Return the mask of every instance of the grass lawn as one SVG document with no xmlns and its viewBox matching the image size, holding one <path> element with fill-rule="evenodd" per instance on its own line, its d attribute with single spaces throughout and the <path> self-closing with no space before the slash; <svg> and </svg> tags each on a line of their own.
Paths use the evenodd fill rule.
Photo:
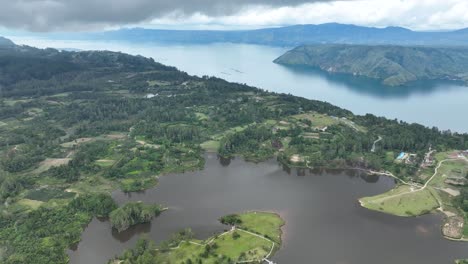
<svg viewBox="0 0 468 264">
<path fill-rule="evenodd" d="M 468 216 L 465 212 L 464 214 L 464 221 L 463 232 L 463 236 L 464 238 L 468 238 Z"/>
<path fill-rule="evenodd" d="M 219 141 L 214 140 L 210 140 L 205 142 L 200 145 L 205 151 L 212 152 L 217 152 L 217 151 L 219 147 Z"/>
<path fill-rule="evenodd" d="M 466 162 L 459 160 L 455 160 L 451 161 L 448 161 L 444 162 L 438 170 L 438 174 L 434 177 L 430 183 L 431 186 L 440 187 L 442 188 L 446 186 L 444 182 L 448 177 L 464 177 L 468 167 Z"/>
<path fill-rule="evenodd" d="M 34 210 L 40 207 L 44 202 L 36 200 L 26 199 L 22 199 L 18 201 L 18 204 L 29 207 L 30 208 Z"/>
<path fill-rule="evenodd" d="M 215 242 L 218 246 L 217 253 L 221 255 L 226 256 L 231 259 L 236 260 L 260 260 L 264 258 L 269 252 L 272 246 L 272 243 L 268 241 L 240 231 L 234 231 L 240 237 L 234 238 L 233 233 L 230 233 L 215 240 Z M 245 257 L 239 257 L 244 255 L 241 253 L 245 253 Z"/>
<path fill-rule="evenodd" d="M 95 138 L 79 138 L 73 141 L 62 143 L 61 146 L 65 148 L 71 148 L 75 146 L 95 140 Z"/>
<path fill-rule="evenodd" d="M 226 135 L 230 133 L 234 133 L 244 131 L 250 125 L 245 125 L 243 126 L 238 126 L 230 128 L 225 131 L 224 132 L 213 135 L 212 138 L 214 140 L 219 140 L 223 138 Z"/>
<path fill-rule="evenodd" d="M 270 126 L 272 126 L 276 124 L 277 124 L 277 120 L 271 119 L 269 119 L 263 122 L 263 124 Z"/>
<path fill-rule="evenodd" d="M 242 230 L 232 230 L 215 237 L 209 238 L 205 241 L 191 240 L 192 243 L 185 241 L 181 242 L 178 247 L 161 253 L 158 257 L 158 263 L 181 263 L 190 259 L 196 264 L 198 259 L 207 264 L 224 263 L 229 259 L 234 262 L 251 260 L 255 263 L 260 263 L 263 258 L 270 253 L 273 243 L 267 239 L 261 237 L 262 236 L 275 238 L 274 241 L 280 243 L 281 239 L 281 232 L 280 227 L 285 223 L 277 214 L 260 212 L 250 212 L 236 215 L 243 221 L 239 228 L 260 234 L 260 236 L 254 235 Z M 208 254 L 203 254 L 206 250 L 208 241 L 210 250 Z M 220 261 L 222 258 L 224 262 Z"/>
<path fill-rule="evenodd" d="M 292 117 L 299 120 L 303 119 L 311 120 L 313 128 L 314 127 L 323 127 L 332 125 L 340 123 L 339 122 L 339 120 L 331 117 L 327 115 L 316 113 L 305 113 L 303 114 L 295 115 Z"/>
<path fill-rule="evenodd" d="M 37 169 L 35 169 L 33 173 L 40 173 L 44 172 L 48 170 L 52 167 L 56 167 L 61 165 L 65 165 L 68 164 L 71 159 L 69 158 L 47 158 L 46 160 L 42 161 Z"/>
<path fill-rule="evenodd" d="M 120 180 L 120 187 L 122 191 L 127 192 L 132 192 L 144 190 L 156 186 L 158 182 L 156 177 L 149 177 L 147 178 L 128 178 Z"/>
<path fill-rule="evenodd" d="M 30 200 L 37 201 L 46 202 L 52 199 L 69 199 L 74 198 L 76 194 L 72 192 L 68 192 L 61 188 L 55 188 L 43 187 L 45 188 L 33 189 L 28 191 L 25 195 L 26 200 Z"/>
<path fill-rule="evenodd" d="M 257 233 L 269 238 L 277 243 L 281 243 L 281 227 L 286 223 L 278 215 L 274 213 L 262 212 L 250 212 L 239 215 L 242 221 L 241 228 L 252 232 Z"/>
<path fill-rule="evenodd" d="M 195 114 L 198 119 L 198 120 L 202 121 L 204 120 L 208 120 L 208 116 L 206 114 L 197 112 L 196 114 L 195 112 Z"/>
<path fill-rule="evenodd" d="M 170 85 L 170 82 L 166 81 L 158 80 L 150 80 L 152 81 L 147 81 L 148 85 L 151 86 L 157 86 L 155 85 L 162 86 L 166 86 Z"/>
<path fill-rule="evenodd" d="M 393 162 L 395 159 L 395 155 L 393 151 L 389 151 L 385 153 L 385 160 L 388 162 Z"/>
<path fill-rule="evenodd" d="M 227 233 L 226 235 L 216 238 L 211 245 L 216 244 L 216 248 L 212 249 L 211 254 L 204 258 L 200 256 L 205 250 L 205 245 L 198 245 L 185 242 L 180 244 L 179 248 L 167 252 L 161 255 L 161 258 L 157 260 L 162 263 L 180 263 L 190 258 L 194 264 L 196 259 L 202 259 L 203 263 L 210 264 L 218 263 L 220 258 L 235 260 L 260 260 L 269 253 L 272 246 L 272 243 L 266 240 L 244 233 L 237 231 L 238 237 L 234 240 L 232 233 Z"/>
<path fill-rule="evenodd" d="M 94 175 L 92 175 L 81 181 L 75 183 L 71 185 L 67 190 L 82 194 L 87 193 L 109 193 L 116 189 L 117 186 L 118 185 L 107 179 L 100 176 Z"/>
<path fill-rule="evenodd" d="M 179 248 L 174 250 L 171 250 L 160 255 L 159 259 L 158 257 L 158 262 L 163 263 L 180 263 L 183 261 L 187 261 L 185 260 L 190 259 L 195 263 L 196 258 L 200 258 L 199 255 L 203 253 L 205 248 L 202 246 L 191 244 L 187 242 L 182 242 L 184 243 L 181 243 Z M 212 262 L 204 261 L 203 263 L 214 263 Z"/>
<path fill-rule="evenodd" d="M 108 167 L 112 166 L 115 162 L 115 160 L 105 159 L 99 159 L 101 160 L 96 160 L 96 164 L 102 167 Z"/>
<path fill-rule="evenodd" d="M 405 185 L 406 186 L 400 186 L 385 193 L 376 196 L 361 198 L 360 201 L 363 207 L 373 210 L 379 211 L 399 216 L 415 216 L 425 214 L 439 207 L 439 205 L 429 189 L 427 189 L 420 191 L 411 191 L 410 187 Z"/>
</svg>

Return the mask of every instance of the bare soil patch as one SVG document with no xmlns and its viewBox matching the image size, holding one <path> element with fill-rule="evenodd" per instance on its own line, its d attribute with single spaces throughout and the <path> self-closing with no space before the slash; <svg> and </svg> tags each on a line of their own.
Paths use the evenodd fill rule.
<svg viewBox="0 0 468 264">
<path fill-rule="evenodd" d="M 464 220 L 463 217 L 459 216 L 452 216 L 454 217 L 450 217 L 446 218 L 445 222 L 442 228 L 443 235 L 450 238 L 459 239 L 462 237 L 463 233 Z"/>
</svg>

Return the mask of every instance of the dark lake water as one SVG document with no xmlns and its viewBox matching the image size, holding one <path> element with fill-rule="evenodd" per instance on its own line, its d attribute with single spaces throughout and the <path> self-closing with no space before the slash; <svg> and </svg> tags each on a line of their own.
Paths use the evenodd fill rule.
<svg viewBox="0 0 468 264">
<path fill-rule="evenodd" d="M 157 242 L 167 239 L 174 233 L 188 227 L 192 228 L 198 238 L 204 239 L 227 228 L 218 223 L 217 219 L 226 214 L 252 210 L 272 211 L 280 214 L 287 222 L 283 229 L 283 246 L 272 259 L 278 263 L 363 264 L 393 264 L 397 263 L 428 264 L 452 264 L 455 258 L 468 257 L 468 243 L 451 242 L 442 238 L 440 229 L 441 217 L 437 215 L 430 215 L 414 218 L 401 218 L 367 210 L 359 206 L 357 199 L 363 196 L 374 195 L 388 190 L 394 186 L 394 181 L 386 177 L 370 176 L 354 171 L 308 171 L 286 170 L 274 160 L 257 164 L 248 163 L 238 158 L 229 162 L 222 162 L 213 154 L 206 154 L 206 167 L 203 171 L 163 176 L 158 186 L 143 193 L 125 194 L 117 191 L 112 195 L 120 204 L 129 201 L 142 201 L 152 203 L 159 203 L 171 208 L 149 224 L 141 225 L 121 234 L 113 232 L 108 222 L 94 219 L 85 230 L 81 241 L 74 250 L 69 252 L 72 264 L 106 263 L 109 258 L 119 254 L 126 248 L 133 246 L 140 235 L 145 233 Z"/>
<path fill-rule="evenodd" d="M 56 41 L 44 39 L 36 39 L 18 38 L 12 37 L 15 42 L 39 47 L 76 48 L 86 50 L 108 50 L 119 51 L 151 57 L 164 64 L 175 66 L 188 73 L 200 76 L 206 75 L 217 76 L 231 81 L 244 83 L 275 92 L 289 93 L 311 99 L 326 101 L 352 111 L 357 114 L 364 114 L 369 113 L 390 118 L 396 118 L 409 122 L 416 122 L 429 126 L 436 126 L 442 129 L 449 129 L 453 131 L 468 132 L 468 123 L 464 115 L 468 112 L 468 87 L 454 83 L 440 82 L 422 82 L 399 88 L 382 86 L 378 82 L 346 76 L 329 75 L 319 71 L 289 68 L 272 63 L 272 61 L 290 49 L 264 46 L 220 43 L 207 45 L 168 45 L 153 43 L 91 42 L 83 41 Z"/>
</svg>

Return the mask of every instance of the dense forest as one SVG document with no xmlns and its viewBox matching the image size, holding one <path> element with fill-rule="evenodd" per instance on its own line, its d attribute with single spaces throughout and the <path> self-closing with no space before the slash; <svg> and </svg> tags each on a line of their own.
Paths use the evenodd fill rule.
<svg viewBox="0 0 468 264">
<path fill-rule="evenodd" d="M 140 202 L 135 202 L 131 203 L 128 203 L 116 209 L 109 214 L 112 227 L 116 229 L 120 232 L 125 230 L 134 225 L 142 223 L 150 222 L 153 217 L 157 216 L 161 213 L 162 209 L 159 205 L 147 205 Z"/>
<path fill-rule="evenodd" d="M 239 155 L 256 162 L 276 156 L 284 165 L 302 167 L 356 167 L 388 170 L 405 179 L 414 179 L 424 155 L 430 147 L 439 151 L 454 149 L 468 149 L 468 135 L 455 133 L 370 115 L 357 116 L 348 111 L 324 102 L 309 100 L 287 94 L 278 94 L 212 77 L 195 77 L 147 58 L 106 51 L 71 52 L 12 45 L 7 44 L 0 47 L 0 263 L 68 263 L 66 248 L 79 241 L 82 228 L 95 216 L 107 216 L 117 207 L 108 193 L 118 188 L 128 192 L 142 190 L 157 185 L 159 175 L 203 169 L 204 165 L 204 151 L 216 151 L 223 157 Z M 160 211 L 139 209 L 121 211 L 130 213 L 114 214 L 117 229 L 123 229 L 130 224 L 147 220 Z M 396 163 L 395 158 L 402 151 L 413 153 L 417 156 L 411 163 Z M 379 137 L 383 138 L 377 145 L 373 144 Z M 142 241 L 141 247 L 148 247 Z"/>
<path fill-rule="evenodd" d="M 401 86 L 412 82 L 424 80 L 457 80 L 468 84 L 468 49 L 461 47 L 436 47 L 375 45 L 377 46 L 361 45 L 347 45 L 331 44 L 329 45 L 308 45 L 298 47 L 286 53 L 275 60 L 276 63 L 291 66 L 302 66 L 318 68 L 325 71 L 333 73 L 340 73 L 366 77 L 376 79 L 389 86 Z"/>
</svg>

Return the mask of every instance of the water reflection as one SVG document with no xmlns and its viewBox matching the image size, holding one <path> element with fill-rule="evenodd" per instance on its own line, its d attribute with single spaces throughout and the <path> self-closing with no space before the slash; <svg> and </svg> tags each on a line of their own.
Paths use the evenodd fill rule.
<svg viewBox="0 0 468 264">
<path fill-rule="evenodd" d="M 230 165 L 231 164 L 231 160 L 235 158 L 233 157 L 223 157 L 218 155 L 218 157 L 220 164 L 224 167 L 226 167 Z"/>
<path fill-rule="evenodd" d="M 380 176 L 376 175 L 360 175 L 361 179 L 362 179 L 366 182 L 369 183 L 377 183 L 379 180 Z"/>
<path fill-rule="evenodd" d="M 150 232 L 152 227 L 151 223 L 142 223 L 144 224 L 139 224 L 131 227 L 124 231 L 120 232 L 114 228 L 112 228 L 112 237 L 122 243 L 129 241 L 132 238 L 141 234 L 146 234 Z"/>
<path fill-rule="evenodd" d="M 428 81 L 430 80 L 412 82 L 402 86 L 395 87 L 382 85 L 381 81 L 361 76 L 352 76 L 348 74 L 333 73 L 329 73 L 320 69 L 316 68 L 300 66 L 281 66 L 285 69 L 293 73 L 307 76 L 311 76 L 324 79 L 335 86 L 340 88 L 349 90 L 356 93 L 384 99 L 401 98 L 406 98 L 416 94 L 423 95 L 428 95 L 440 91 L 468 89 L 467 87 L 463 86 L 463 83 L 458 81 Z"/>
</svg>

